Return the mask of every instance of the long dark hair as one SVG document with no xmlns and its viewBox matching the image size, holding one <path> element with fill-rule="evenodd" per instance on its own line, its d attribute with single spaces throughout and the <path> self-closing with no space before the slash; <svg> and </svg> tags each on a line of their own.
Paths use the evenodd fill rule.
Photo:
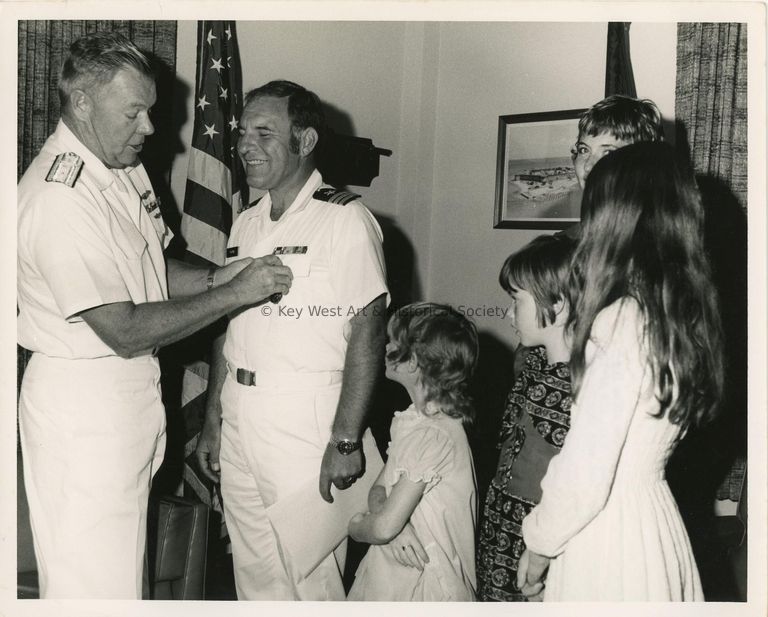
<svg viewBox="0 0 768 617">
<path fill-rule="evenodd" d="M 703 245 L 703 211 L 699 194 L 688 165 L 679 159 L 669 145 L 661 142 L 635 143 L 612 152 L 597 163 L 588 177 L 582 203 L 582 236 L 575 253 L 569 284 L 571 310 L 567 326 L 571 331 L 573 344 L 571 362 L 573 393 L 577 393 L 585 371 L 585 350 L 595 318 L 601 310 L 623 297 L 632 297 L 639 303 L 645 317 L 645 334 L 661 407 L 660 413 L 684 428 L 711 420 L 716 413 L 723 392 L 722 329 L 717 299 Z"/>
</svg>

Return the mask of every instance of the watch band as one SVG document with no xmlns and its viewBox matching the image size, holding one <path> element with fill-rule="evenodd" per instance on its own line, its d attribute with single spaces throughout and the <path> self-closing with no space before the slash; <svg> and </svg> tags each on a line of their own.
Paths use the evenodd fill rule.
<svg viewBox="0 0 768 617">
<path fill-rule="evenodd" d="M 215 275 L 217 270 L 217 266 L 211 266 L 208 271 L 206 281 L 206 290 L 210 290 L 214 287 L 215 279 Z"/>
<path fill-rule="evenodd" d="M 342 455 L 347 455 L 361 448 L 362 444 L 362 441 L 355 441 L 347 439 L 338 439 L 332 436 L 331 436 L 329 440 L 330 445 L 337 449 Z"/>
</svg>

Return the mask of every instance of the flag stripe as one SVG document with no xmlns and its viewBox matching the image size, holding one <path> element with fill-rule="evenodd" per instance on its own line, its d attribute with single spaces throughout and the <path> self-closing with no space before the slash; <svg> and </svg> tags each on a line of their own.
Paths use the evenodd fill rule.
<svg viewBox="0 0 768 617">
<path fill-rule="evenodd" d="M 185 219 L 195 219 L 213 227 L 227 235 L 232 223 L 232 209 L 230 203 L 217 194 L 194 182 L 188 181 L 186 194 L 190 199 L 186 213 L 188 215 Z"/>
<path fill-rule="evenodd" d="M 224 256 L 228 237 L 225 233 L 216 228 L 209 225 L 202 221 L 190 216 L 185 218 L 182 222 L 182 233 L 185 238 L 195 238 L 196 241 L 194 246 L 188 245 L 187 250 L 217 265 L 223 265 L 225 258 Z"/>
<path fill-rule="evenodd" d="M 198 184 L 217 194 L 229 203 L 231 203 L 232 192 L 231 175 L 230 169 L 221 161 L 203 151 L 193 148 L 190 153 L 189 161 L 188 176 L 189 180 Z"/>
</svg>

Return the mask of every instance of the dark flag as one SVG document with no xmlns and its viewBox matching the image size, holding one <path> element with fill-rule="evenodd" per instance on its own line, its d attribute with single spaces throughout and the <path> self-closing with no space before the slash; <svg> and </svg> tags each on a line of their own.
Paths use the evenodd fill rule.
<svg viewBox="0 0 768 617">
<path fill-rule="evenodd" d="M 182 234 L 187 243 L 187 251 L 192 255 L 220 266 L 224 263 L 227 239 L 234 218 L 239 210 L 245 187 L 242 165 L 235 150 L 238 122 L 242 109 L 242 79 L 239 54 L 234 21 L 199 21 L 198 29 L 195 114 L 182 221 Z"/>
<path fill-rule="evenodd" d="M 630 54 L 630 22 L 608 22 L 605 91 L 605 97 L 615 94 L 625 95 L 637 98 L 637 96 Z"/>
</svg>

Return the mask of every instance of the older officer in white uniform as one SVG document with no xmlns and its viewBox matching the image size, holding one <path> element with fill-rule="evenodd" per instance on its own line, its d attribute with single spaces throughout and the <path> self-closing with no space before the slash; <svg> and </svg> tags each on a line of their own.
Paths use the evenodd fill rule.
<svg viewBox="0 0 768 617">
<path fill-rule="evenodd" d="M 290 295 L 231 317 L 222 356 L 220 340 L 209 386 L 207 417 L 197 451 L 201 465 L 215 481 L 220 468 L 225 517 L 232 544 L 238 598 L 273 600 L 344 600 L 341 578 L 346 543 L 325 559 L 304 581 L 292 581 L 286 571 L 264 509 L 318 479 L 321 496 L 331 502 L 330 485 L 345 490 L 364 470 L 360 446 L 365 427 L 365 417 L 384 350 L 384 326 L 387 301 L 381 231 L 373 216 L 352 194 L 337 191 L 323 183 L 312 156 L 324 123 L 320 102 L 315 95 L 292 82 L 272 82 L 249 93 L 241 120 L 238 150 L 245 163 L 249 185 L 269 192 L 236 220 L 230 239 L 228 252 L 232 257 L 268 253 L 278 254 L 295 275 Z"/>
<path fill-rule="evenodd" d="M 146 137 L 154 131 L 148 114 L 155 101 L 155 84 L 146 58 L 125 38 L 116 34 L 94 34 L 75 41 L 63 66 L 59 84 L 63 118 L 18 185 L 18 343 L 34 352 L 25 373 L 20 395 L 19 418 L 25 477 L 42 598 L 140 598 L 145 541 L 147 499 L 151 478 L 163 458 L 165 431 L 156 347 L 178 340 L 242 305 L 253 304 L 272 293 L 289 291 L 291 272 L 272 257 L 241 261 L 217 271 L 164 262 L 163 250 L 170 238 L 145 171 L 137 158 Z"/>
</svg>

